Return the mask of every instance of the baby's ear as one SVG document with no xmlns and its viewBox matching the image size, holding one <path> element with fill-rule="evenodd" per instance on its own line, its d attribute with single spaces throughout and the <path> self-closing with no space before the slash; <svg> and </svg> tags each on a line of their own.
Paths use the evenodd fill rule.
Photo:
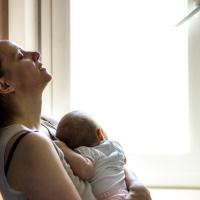
<svg viewBox="0 0 200 200">
<path fill-rule="evenodd" d="M 101 141 L 108 138 L 105 137 L 105 135 L 103 129 L 99 128 L 96 129 L 96 134 L 99 141 Z"/>
<path fill-rule="evenodd" d="M 8 94 L 14 92 L 14 88 L 7 82 L 2 78 L 0 78 L 0 93 L 3 94 Z"/>
</svg>

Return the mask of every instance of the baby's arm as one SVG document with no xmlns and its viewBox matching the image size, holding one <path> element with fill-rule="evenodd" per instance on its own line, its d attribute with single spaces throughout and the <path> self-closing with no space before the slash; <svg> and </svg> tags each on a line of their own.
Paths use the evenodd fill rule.
<svg viewBox="0 0 200 200">
<path fill-rule="evenodd" d="M 66 159 L 73 171 L 75 175 L 79 176 L 80 178 L 84 180 L 88 180 L 92 175 L 94 173 L 95 167 L 91 160 L 83 156 L 78 153 L 77 153 L 72 150 L 63 142 L 59 140 L 56 140 L 55 143 L 60 147 L 64 154 L 65 159 Z"/>
</svg>

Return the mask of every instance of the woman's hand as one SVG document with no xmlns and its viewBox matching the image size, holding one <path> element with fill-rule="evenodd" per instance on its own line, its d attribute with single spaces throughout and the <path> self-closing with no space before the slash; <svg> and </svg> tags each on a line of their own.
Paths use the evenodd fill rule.
<svg viewBox="0 0 200 200">
<path fill-rule="evenodd" d="M 125 199 L 126 200 L 151 200 L 151 198 L 150 193 L 146 187 L 141 184 L 135 184 L 130 187 L 129 188 L 129 192 Z"/>
<path fill-rule="evenodd" d="M 128 190 L 129 190 L 129 192 L 125 199 L 126 200 L 151 200 L 151 196 L 150 193 L 147 188 L 143 185 L 132 171 L 125 169 L 125 178 Z"/>
</svg>

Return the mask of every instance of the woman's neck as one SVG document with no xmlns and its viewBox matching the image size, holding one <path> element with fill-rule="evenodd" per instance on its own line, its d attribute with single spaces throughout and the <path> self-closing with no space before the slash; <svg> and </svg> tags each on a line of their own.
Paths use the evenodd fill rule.
<svg viewBox="0 0 200 200">
<path fill-rule="evenodd" d="M 18 115 L 14 118 L 15 123 L 19 123 L 22 124 L 31 129 L 38 129 L 40 125 L 41 110 L 41 106 L 42 102 L 41 98 L 42 97 L 38 98 L 36 96 L 33 98 L 26 98 L 21 101 L 18 100 L 17 102 L 18 110 Z"/>
</svg>

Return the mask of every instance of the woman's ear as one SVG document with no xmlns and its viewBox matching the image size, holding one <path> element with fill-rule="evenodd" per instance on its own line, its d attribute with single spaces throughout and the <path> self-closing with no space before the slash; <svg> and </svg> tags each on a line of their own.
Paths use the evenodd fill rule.
<svg viewBox="0 0 200 200">
<path fill-rule="evenodd" d="M 14 92 L 14 88 L 7 82 L 2 78 L 0 80 L 0 93 L 3 94 L 8 94 Z"/>
</svg>

